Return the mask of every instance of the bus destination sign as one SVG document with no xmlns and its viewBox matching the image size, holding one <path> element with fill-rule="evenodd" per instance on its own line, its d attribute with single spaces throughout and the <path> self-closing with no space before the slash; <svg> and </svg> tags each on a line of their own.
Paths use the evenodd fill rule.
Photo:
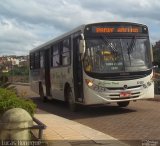
<svg viewBox="0 0 160 146">
<path fill-rule="evenodd" d="M 122 34 L 120 33 L 125 34 L 148 34 L 148 30 L 147 26 L 143 25 L 133 24 L 128 24 L 126 23 L 122 24 L 118 24 L 114 23 L 116 24 L 112 23 L 114 24 L 101 23 L 103 24 L 99 24 L 87 25 L 85 29 L 85 33 L 88 34 L 92 34 L 90 33 L 95 34 Z"/>
<path fill-rule="evenodd" d="M 94 27 L 96 26 L 92 27 L 92 32 L 97 33 L 141 33 L 142 31 L 141 27 L 135 27 L 137 26 L 131 27 L 121 27 L 123 26 L 117 27 Z"/>
<path fill-rule="evenodd" d="M 139 33 L 140 32 L 140 28 L 138 27 L 95 27 L 95 32 L 98 33 Z"/>
</svg>

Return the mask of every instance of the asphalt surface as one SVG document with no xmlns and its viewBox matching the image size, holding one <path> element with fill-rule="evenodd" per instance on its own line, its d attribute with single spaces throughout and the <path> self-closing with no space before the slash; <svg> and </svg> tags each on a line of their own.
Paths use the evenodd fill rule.
<svg viewBox="0 0 160 146">
<path fill-rule="evenodd" d="M 47 103 L 43 103 L 37 94 L 36 94 L 30 90 L 29 86 L 26 86 L 16 85 L 16 87 L 21 95 L 26 96 L 24 97 L 30 98 L 36 103 L 38 107 L 37 109 L 37 113 L 49 113 L 53 114 L 72 120 L 88 126 L 92 128 L 100 131 L 118 139 L 123 141 L 132 145 L 136 145 L 136 140 L 144 141 L 145 140 L 157 141 L 159 140 L 158 144 L 160 144 L 160 102 L 143 100 L 144 101 L 131 102 L 129 106 L 126 108 L 119 108 L 116 104 L 97 107 L 80 107 L 80 111 L 76 113 L 74 113 L 70 111 L 65 103 L 53 100 L 54 101 L 48 101 Z"/>
</svg>

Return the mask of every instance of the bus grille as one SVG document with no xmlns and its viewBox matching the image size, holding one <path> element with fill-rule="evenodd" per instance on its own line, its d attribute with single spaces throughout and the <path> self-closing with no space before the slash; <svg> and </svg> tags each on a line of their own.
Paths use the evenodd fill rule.
<svg viewBox="0 0 160 146">
<path fill-rule="evenodd" d="M 106 98 L 110 99 L 111 100 L 115 100 L 113 101 L 117 100 L 130 99 L 134 99 L 140 97 L 142 94 L 142 85 L 138 85 L 134 86 L 128 86 L 127 89 L 124 89 L 123 85 L 122 87 L 106 87 L 107 89 L 107 91 L 102 93 L 101 95 Z M 129 95 L 126 95 L 126 96 L 121 93 L 125 92 L 127 92 L 125 93 L 129 92 Z"/>
<path fill-rule="evenodd" d="M 109 95 L 111 100 L 116 100 L 127 99 L 131 99 L 138 98 L 140 96 L 140 92 L 133 92 L 135 93 L 130 93 L 132 94 L 128 97 L 120 97 L 120 94 L 119 93 L 115 94 L 113 94 Z"/>
<path fill-rule="evenodd" d="M 108 90 L 124 90 L 124 87 L 107 87 Z M 132 89 L 139 88 L 143 85 L 138 85 L 136 86 L 131 86 L 126 89 Z"/>
<path fill-rule="evenodd" d="M 138 98 L 140 96 L 130 96 L 132 97 L 127 97 L 115 98 L 109 98 L 112 100 L 118 100 L 125 99 L 129 99 Z"/>
</svg>

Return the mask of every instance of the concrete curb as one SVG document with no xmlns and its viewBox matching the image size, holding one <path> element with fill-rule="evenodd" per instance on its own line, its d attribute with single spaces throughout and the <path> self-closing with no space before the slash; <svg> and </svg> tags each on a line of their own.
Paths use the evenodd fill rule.
<svg viewBox="0 0 160 146">
<path fill-rule="evenodd" d="M 17 85 L 21 85 L 26 86 L 30 86 L 30 83 L 26 83 L 18 82 L 13 82 L 10 84 Z"/>
</svg>

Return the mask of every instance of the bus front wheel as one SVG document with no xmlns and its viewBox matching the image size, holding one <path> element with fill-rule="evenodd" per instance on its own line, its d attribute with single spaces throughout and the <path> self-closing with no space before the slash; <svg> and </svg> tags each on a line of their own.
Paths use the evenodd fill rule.
<svg viewBox="0 0 160 146">
<path fill-rule="evenodd" d="M 67 93 L 67 98 L 69 109 L 74 112 L 77 111 L 77 106 L 74 99 L 73 93 L 70 87 L 69 86 Z"/>
<path fill-rule="evenodd" d="M 118 106 L 121 107 L 127 107 L 129 105 L 129 101 L 124 101 L 122 102 L 117 102 Z"/>
</svg>

